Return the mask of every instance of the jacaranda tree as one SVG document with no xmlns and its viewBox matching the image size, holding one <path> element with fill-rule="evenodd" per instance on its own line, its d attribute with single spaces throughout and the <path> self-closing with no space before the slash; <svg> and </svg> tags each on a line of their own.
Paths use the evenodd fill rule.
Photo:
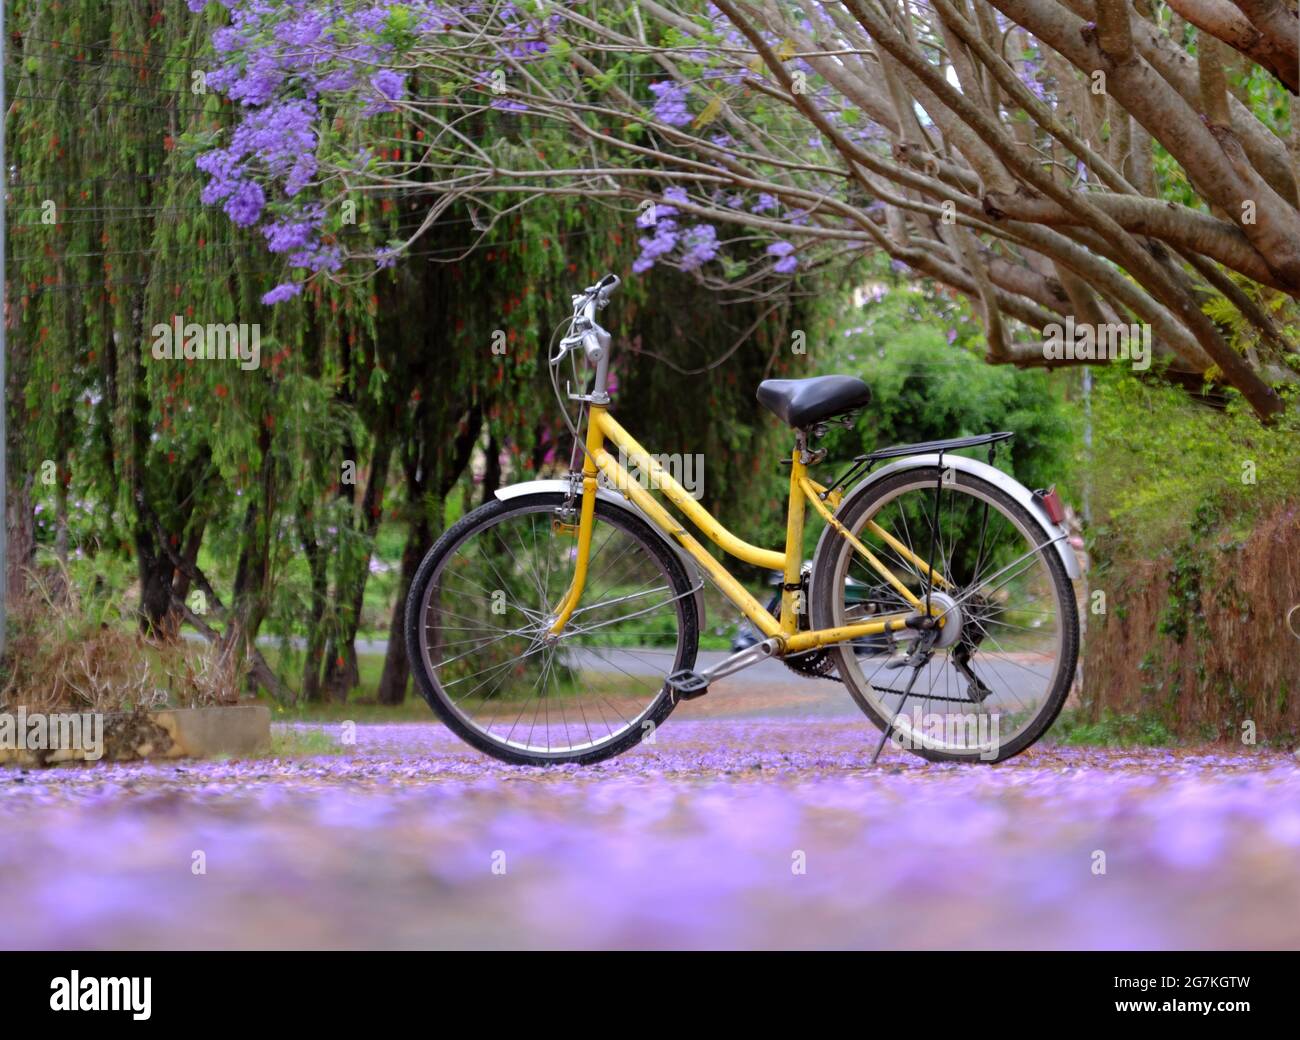
<svg viewBox="0 0 1300 1040">
<path fill-rule="evenodd" d="M 232 20 L 214 39 L 223 60 L 211 82 L 244 106 L 241 127 L 199 161 L 212 177 L 207 191 L 240 223 L 259 226 L 297 271 L 273 295 L 295 293 L 306 276 L 336 273 L 360 252 L 329 233 L 329 215 L 347 193 L 420 182 L 430 223 L 456 198 L 476 206 L 487 227 L 516 201 L 561 193 L 637 208 L 644 227 L 640 266 L 672 262 L 733 290 L 764 291 L 798 271 L 881 251 L 907 271 L 951 285 L 971 299 L 982 317 L 991 362 L 1056 366 L 1094 360 L 1045 352 L 1041 332 L 1068 317 L 1092 327 L 1138 324 L 1154 330 L 1155 349 L 1175 376 L 1234 386 L 1262 418 L 1285 407 L 1275 386 L 1291 380 L 1298 360 L 1290 329 L 1300 288 L 1300 234 L 1293 124 L 1297 29 L 1296 9 L 1282 0 L 1202 3 L 1111 0 L 850 0 L 846 2 L 647 0 L 449 4 L 432 0 L 227 0 Z M 413 132 L 395 139 L 400 155 L 359 146 L 362 125 L 388 111 L 402 112 Z M 514 113 L 528 131 L 507 137 L 476 133 L 477 119 L 487 113 Z M 381 265 L 418 238 L 420 228 L 369 256 Z M 322 121 L 324 106 L 347 116 Z"/>
</svg>

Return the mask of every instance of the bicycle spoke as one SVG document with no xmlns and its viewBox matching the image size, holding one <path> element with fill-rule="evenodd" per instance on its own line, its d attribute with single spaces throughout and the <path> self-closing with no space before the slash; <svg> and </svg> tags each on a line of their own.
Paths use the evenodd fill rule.
<svg viewBox="0 0 1300 1040">
<path fill-rule="evenodd" d="M 894 479 L 897 489 L 854 519 L 854 532 L 920 601 L 939 600 L 938 618 L 956 629 L 929 649 L 917 641 L 921 635 L 891 639 L 892 655 L 882 648 L 839 653 L 840 669 L 886 728 L 906 709 L 920 714 L 909 722 L 897 721 L 900 731 L 915 730 L 925 747 L 942 752 L 966 753 L 1004 746 L 1041 716 L 1059 682 L 1062 618 L 1046 561 L 1054 550 L 1035 528 L 1022 528 L 994 498 L 972 490 L 979 482 L 965 476 L 955 482 L 939 483 L 937 468 Z M 854 621 L 910 607 L 855 551 L 841 549 L 844 602 L 863 604 L 851 613 Z M 898 550 L 880 533 L 873 537 L 867 523 L 873 523 L 907 551 Z M 890 674 L 902 664 L 902 674 L 916 673 L 910 684 Z M 836 624 L 849 623 L 846 606 L 833 618 Z"/>
<path fill-rule="evenodd" d="M 556 507 L 521 505 L 469 530 L 425 589 L 420 650 L 436 683 L 435 692 L 462 723 L 494 745 L 542 759 L 608 746 L 621 739 L 667 696 L 663 680 L 681 660 L 683 600 L 696 592 L 667 570 L 658 551 L 597 512 L 582 595 L 558 636 L 548 629 L 556 603 L 553 586 L 564 592 L 572 581 L 577 542 L 568 530 L 556 530 Z"/>
</svg>

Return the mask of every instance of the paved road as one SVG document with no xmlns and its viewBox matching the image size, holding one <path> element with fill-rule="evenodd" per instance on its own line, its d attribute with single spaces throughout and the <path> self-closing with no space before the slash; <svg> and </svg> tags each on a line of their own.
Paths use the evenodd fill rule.
<svg viewBox="0 0 1300 1040">
<path fill-rule="evenodd" d="M 797 946 L 1297 947 L 1300 932 L 1300 768 L 1291 756 L 1260 752 L 1039 749 L 999 767 L 932 766 L 890 748 L 879 767 L 869 766 L 872 729 L 854 716 L 780 709 L 785 692 L 723 686 L 683 708 L 645 745 L 604 766 L 541 771 L 504 766 L 470 751 L 437 724 L 365 725 L 340 753 L 294 759 L 0 772 L 0 897 L 9 909 L 0 944 L 11 947 L 712 947 Z M 737 718 L 733 707 L 743 696 L 784 716 Z"/>
<path fill-rule="evenodd" d="M 776 658 L 758 662 L 729 677 L 730 689 L 742 691 L 738 698 L 728 698 L 732 709 L 742 714 L 755 714 L 743 695 L 745 689 L 779 686 L 789 691 L 791 709 L 800 714 L 828 712 L 853 716 L 858 711 L 840 682 L 797 674 Z M 1054 667 L 1052 659 L 1027 653 L 980 658 L 975 668 L 979 676 L 993 691 L 980 706 L 981 711 L 1013 711 L 1040 704 Z M 603 649 L 599 651 L 569 650 L 572 659 L 585 669 L 659 677 L 672 671 L 673 657 L 670 653 L 648 650 Z M 918 694 L 930 693 L 939 698 L 967 699 L 967 684 L 944 654 L 919 669 L 914 688 Z M 862 673 L 882 688 L 903 688 L 911 678 L 911 669 L 890 670 L 884 667 L 884 656 L 863 658 Z M 975 711 L 973 703 L 951 707 L 952 702 L 914 697 L 907 704 L 924 712 Z M 722 651 L 702 651 L 697 656 L 695 670 L 703 673 L 731 655 Z M 886 702 L 895 710 L 900 702 L 893 697 Z"/>
</svg>

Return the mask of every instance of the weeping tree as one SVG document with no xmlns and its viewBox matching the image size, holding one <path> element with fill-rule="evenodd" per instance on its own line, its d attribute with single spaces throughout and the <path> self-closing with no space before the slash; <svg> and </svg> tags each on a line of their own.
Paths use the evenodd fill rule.
<svg viewBox="0 0 1300 1040">
<path fill-rule="evenodd" d="M 155 638 L 174 638 L 183 623 L 251 659 L 256 680 L 286 699 L 291 694 L 255 648 L 258 633 L 302 638 L 300 696 L 341 698 L 357 681 L 355 643 L 379 525 L 403 524 L 406 536 L 380 699 L 398 701 L 408 685 L 400 621 L 404 591 L 416 564 L 441 529 L 450 500 L 488 494 L 502 480 L 562 466 L 568 455 L 542 373 L 541 353 L 570 290 L 629 262 L 636 243 L 616 209 L 566 198 L 548 206 L 518 207 L 493 196 L 491 217 L 476 200 L 452 200 L 430 224 L 423 182 L 375 183 L 304 215 L 285 191 L 221 194 L 221 179 L 198 158 L 246 131 L 250 105 L 235 104 L 206 80 L 229 17 L 220 4 L 199 12 L 180 0 L 124 6 L 81 2 L 12 4 L 8 45 L 10 278 L 8 282 L 11 560 L 16 590 L 42 547 L 62 559 L 88 554 L 101 580 L 115 558 L 133 567 L 140 628 Z M 650 340 L 691 327 L 681 361 L 692 364 L 699 338 L 731 341 L 753 322 L 744 303 L 706 326 L 689 318 L 705 304 L 694 281 L 669 276 L 653 290 L 669 302 L 660 308 L 642 285 L 628 295 Z M 373 112 L 353 136 L 344 105 L 313 114 L 375 168 L 408 163 L 423 134 L 396 108 Z M 701 414 L 700 400 L 738 417 L 753 386 L 718 371 L 711 377 L 646 395 L 646 421 Z M 247 329 L 245 357 L 185 356 L 185 330 L 190 324 L 236 337 Z M 420 243 L 361 276 L 329 260 L 330 252 L 381 255 L 390 243 L 415 236 Z M 478 133 L 520 136 L 514 114 L 493 110 L 479 116 Z M 323 259 L 329 274 L 303 289 L 291 272 Z M 715 469 L 718 489 L 730 478 L 727 463 Z M 765 353 L 748 366 L 754 379 L 767 362 Z M 162 350 L 158 334 L 182 332 Z"/>
<path fill-rule="evenodd" d="M 437 398 L 439 422 L 430 423 L 412 394 L 413 360 L 429 349 L 424 313 L 402 325 L 395 309 L 424 290 L 404 291 L 392 277 L 368 284 L 323 283 L 274 307 L 263 299 L 283 267 L 261 234 L 210 205 L 193 161 L 201 142 L 232 128 L 231 106 L 203 83 L 212 27 L 177 1 L 127 6 L 16 4 L 10 20 L 11 213 L 11 463 L 16 572 L 29 567 L 50 514 L 56 550 L 66 557 L 70 540 L 86 553 L 127 557 L 136 566 L 140 627 L 167 639 L 186 621 L 210 638 L 250 654 L 257 679 L 284 697 L 288 695 L 251 642 L 260 631 L 308 635 L 302 691 L 344 693 L 355 678 L 354 641 L 370 559 L 396 451 L 420 425 L 438 468 L 447 429 L 479 421 L 478 374 L 463 369 Z M 157 345 L 176 324 L 246 336 L 247 358 L 187 356 L 182 343 Z M 392 197 L 358 198 L 348 219 L 357 239 L 390 237 L 401 222 Z M 482 331 L 487 309 L 470 296 L 456 326 Z"/>
<path fill-rule="evenodd" d="M 136 563 L 140 626 L 154 636 L 172 637 L 182 621 L 252 656 L 258 680 L 286 695 L 251 643 L 260 631 L 308 637 L 302 692 L 343 694 L 355 681 L 355 639 L 373 545 L 399 448 L 422 433 L 423 471 L 445 470 L 439 490 L 465 466 L 465 451 L 447 434 L 465 426 L 476 437 L 484 400 L 509 389 L 483 390 L 490 354 L 483 331 L 490 308 L 473 292 L 459 302 L 454 334 L 482 337 L 485 349 L 462 353 L 471 364 L 435 369 L 426 359 L 450 347 L 426 333 L 447 319 L 407 303 L 435 299 L 428 285 L 322 283 L 276 307 L 263 300 L 282 266 L 261 234 L 207 204 L 193 159 L 202 142 L 232 128 L 231 105 L 205 87 L 211 28 L 179 2 L 119 8 L 95 4 L 15 5 L 10 43 L 12 271 L 12 398 L 21 402 L 10 446 L 19 569 L 33 560 L 39 507 L 52 506 L 58 551 L 66 557 L 70 524 L 86 552 L 125 555 Z M 176 320 L 209 328 L 256 327 L 257 356 L 224 360 L 186 356 L 182 345 L 155 352 L 156 330 L 171 331 Z M 392 193 L 358 198 L 347 218 L 356 238 L 383 241 L 401 225 Z M 423 404 L 411 387 L 432 382 L 441 389 Z M 274 246 L 295 233 L 285 226 Z"/>
<path fill-rule="evenodd" d="M 195 58 L 208 47 L 208 28 L 177 1 L 123 6 L 15 3 L 9 23 L 10 128 L 11 349 L 20 382 L 9 389 L 19 437 L 10 446 L 12 480 L 42 500 L 11 496 L 18 525 L 52 503 L 60 532 L 75 524 L 81 552 L 134 561 L 140 625 L 149 634 L 170 639 L 185 618 L 213 640 L 251 655 L 257 679 L 284 696 L 284 689 L 250 643 L 269 616 L 286 624 L 296 605 L 282 582 L 295 553 L 282 524 L 291 488 L 300 499 L 324 496 L 323 475 L 304 445 L 328 455 L 359 430 L 360 413 L 348 406 L 350 356 L 373 342 L 373 307 L 333 286 L 317 291 L 317 307 L 335 311 L 335 338 L 320 352 L 307 306 L 272 309 L 260 302 L 269 265 L 263 239 L 204 206 L 185 138 L 230 125 L 230 105 L 204 88 Z M 221 336 L 224 360 L 186 355 L 182 340 L 160 343 L 160 336 L 191 324 Z M 35 539 L 20 541 L 13 563 L 30 565 Z M 335 510 L 339 531 L 354 525 L 344 510 Z M 214 559 L 209 573 L 199 551 Z"/>
<path fill-rule="evenodd" d="M 1068 319 L 1079 329 L 1148 329 L 1163 373 L 1187 385 L 1232 387 L 1263 420 L 1285 408 L 1278 388 L 1294 381 L 1296 300 L 1300 292 L 1300 211 L 1297 207 L 1296 48 L 1299 33 L 1294 0 L 849 0 L 843 2 L 656 0 L 490 4 L 295 0 L 272 8 L 234 1 L 219 76 L 262 127 L 326 99 L 351 113 L 342 134 L 324 126 L 312 137 L 318 180 L 295 204 L 305 209 L 349 191 L 419 185 L 429 218 L 370 258 L 382 262 L 416 242 L 454 200 L 476 209 L 484 229 L 523 200 L 570 194 L 620 207 L 641 226 L 639 267 L 673 264 L 717 289 L 755 299 L 779 292 L 793 275 L 879 253 L 915 277 L 937 281 L 967 296 L 983 322 L 990 362 L 1049 368 L 1098 362 L 1110 355 L 1048 349 L 1045 340 Z M 262 144 L 221 152 L 221 174 L 230 193 L 287 183 L 293 173 L 276 159 L 273 131 Z M 399 140 L 403 154 L 377 163 L 357 154 L 348 135 L 383 108 L 402 112 L 415 132 Z M 472 133 L 475 118 L 509 112 L 526 130 L 508 137 Z M 328 265 L 308 263 L 294 277 L 319 277 Z"/>
</svg>

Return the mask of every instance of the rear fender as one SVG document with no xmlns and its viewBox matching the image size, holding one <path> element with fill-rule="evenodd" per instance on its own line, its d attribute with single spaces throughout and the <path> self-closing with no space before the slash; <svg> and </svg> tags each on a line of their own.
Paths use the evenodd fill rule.
<svg viewBox="0 0 1300 1040">
<path fill-rule="evenodd" d="M 932 468 L 942 465 L 979 478 L 997 487 L 1023 506 L 1042 531 L 1043 540 L 1052 542 L 1070 580 L 1079 580 L 1082 576 L 1078 559 L 1068 540 L 1068 532 L 1051 520 L 1044 507 L 1030 490 L 1010 476 L 987 463 L 957 455 L 926 454 L 906 457 L 883 467 L 864 479 L 845 495 L 838 513 L 843 514 L 850 504 L 881 480 L 898 473 L 910 470 Z M 824 529 L 816 550 L 819 558 L 828 536 L 838 537 L 829 525 Z"/>
</svg>

